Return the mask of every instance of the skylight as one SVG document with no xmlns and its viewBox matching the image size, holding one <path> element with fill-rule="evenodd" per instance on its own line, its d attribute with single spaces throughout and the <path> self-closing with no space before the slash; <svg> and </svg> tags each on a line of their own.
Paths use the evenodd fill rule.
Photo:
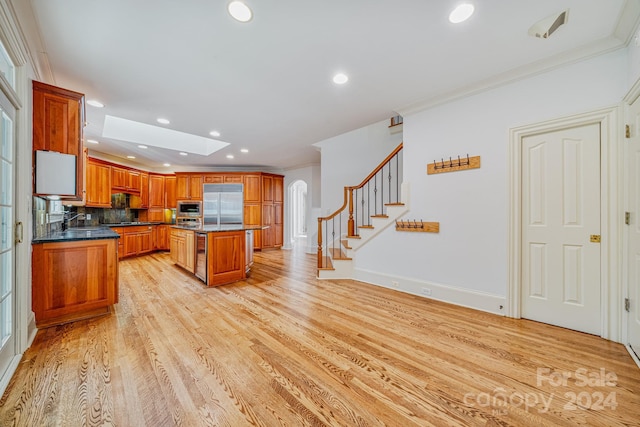
<svg viewBox="0 0 640 427">
<path fill-rule="evenodd" d="M 108 138 L 139 144 L 195 154 L 207 156 L 229 145 L 229 143 L 165 128 L 107 115 L 106 116 L 102 136 Z"/>
</svg>

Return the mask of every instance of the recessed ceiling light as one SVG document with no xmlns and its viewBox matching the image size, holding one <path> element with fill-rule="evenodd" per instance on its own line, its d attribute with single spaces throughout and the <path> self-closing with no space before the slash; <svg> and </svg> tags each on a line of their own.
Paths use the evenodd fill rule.
<svg viewBox="0 0 640 427">
<path fill-rule="evenodd" d="M 222 135 L 221 134 L 219 131 L 215 130 L 214 130 L 209 133 L 209 134 L 214 137 L 218 137 Z"/>
<path fill-rule="evenodd" d="M 163 124 L 170 124 L 170 121 L 168 119 L 162 118 L 158 118 L 157 121 L 158 123 Z"/>
<path fill-rule="evenodd" d="M 88 100 L 87 103 L 88 105 L 99 108 L 103 108 L 104 106 L 104 104 L 96 100 Z"/>
<path fill-rule="evenodd" d="M 233 159 L 234 157 L 234 155 L 233 154 L 230 154 L 226 155 L 226 158 L 229 159 Z"/>
<path fill-rule="evenodd" d="M 130 159 L 134 159 L 137 157 L 130 155 L 128 155 L 127 158 Z"/>
<path fill-rule="evenodd" d="M 252 18 L 252 12 L 250 8 L 245 4 L 241 1 L 232 1 L 228 6 L 228 11 L 233 18 L 240 22 L 249 22 Z"/>
<path fill-rule="evenodd" d="M 449 18 L 450 23 L 460 23 L 470 18 L 474 11 L 474 6 L 468 3 L 464 3 L 459 5 L 450 13 Z"/>
<path fill-rule="evenodd" d="M 163 166 L 168 167 L 172 165 L 168 163 L 164 163 Z"/>
<path fill-rule="evenodd" d="M 333 78 L 333 82 L 337 84 L 344 84 L 348 81 L 348 77 L 346 74 L 342 73 L 337 73 Z"/>
<path fill-rule="evenodd" d="M 95 144 L 99 144 L 99 141 L 92 139 L 88 139 L 87 142 L 90 143 Z"/>
<path fill-rule="evenodd" d="M 146 149 L 149 147 L 145 145 L 138 145 L 138 148 L 142 149 Z"/>
<path fill-rule="evenodd" d="M 240 151 L 243 153 L 248 153 L 249 151 L 248 149 L 244 148 L 243 147 Z"/>
<path fill-rule="evenodd" d="M 178 153 L 182 156 L 187 156 L 188 154 L 189 153 L 183 152 Z"/>
</svg>

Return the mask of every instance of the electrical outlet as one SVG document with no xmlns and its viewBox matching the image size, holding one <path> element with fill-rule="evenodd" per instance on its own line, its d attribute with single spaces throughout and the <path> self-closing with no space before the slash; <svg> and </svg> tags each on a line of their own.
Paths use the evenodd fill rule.
<svg viewBox="0 0 640 427">
<path fill-rule="evenodd" d="M 398 288 L 399 286 L 399 282 L 395 281 L 392 281 L 391 283 L 394 288 Z"/>
<path fill-rule="evenodd" d="M 422 288 L 422 294 L 426 296 L 431 296 L 432 294 L 432 293 L 431 289 L 427 288 Z"/>
</svg>

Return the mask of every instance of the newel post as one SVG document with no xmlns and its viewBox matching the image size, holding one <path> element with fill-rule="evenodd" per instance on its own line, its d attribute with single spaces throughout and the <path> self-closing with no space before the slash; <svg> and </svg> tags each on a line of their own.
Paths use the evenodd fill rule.
<svg viewBox="0 0 640 427">
<path fill-rule="evenodd" d="M 317 260 L 317 266 L 318 268 L 322 268 L 323 264 L 322 236 L 322 218 L 318 218 L 318 234 L 317 232 L 318 238 Z"/>
<path fill-rule="evenodd" d="M 355 230 L 353 213 L 354 209 L 353 194 L 353 187 L 349 187 L 349 208 L 348 229 L 348 236 L 354 236 Z"/>
</svg>

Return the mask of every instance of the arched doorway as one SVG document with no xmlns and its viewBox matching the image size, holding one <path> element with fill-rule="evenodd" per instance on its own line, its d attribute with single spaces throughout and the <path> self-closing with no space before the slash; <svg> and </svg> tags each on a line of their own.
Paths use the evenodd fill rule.
<svg viewBox="0 0 640 427">
<path fill-rule="evenodd" d="M 291 239 L 291 245 L 303 247 L 306 245 L 307 231 L 307 183 L 302 180 L 295 180 L 289 187 L 290 224 L 289 235 Z"/>
</svg>

